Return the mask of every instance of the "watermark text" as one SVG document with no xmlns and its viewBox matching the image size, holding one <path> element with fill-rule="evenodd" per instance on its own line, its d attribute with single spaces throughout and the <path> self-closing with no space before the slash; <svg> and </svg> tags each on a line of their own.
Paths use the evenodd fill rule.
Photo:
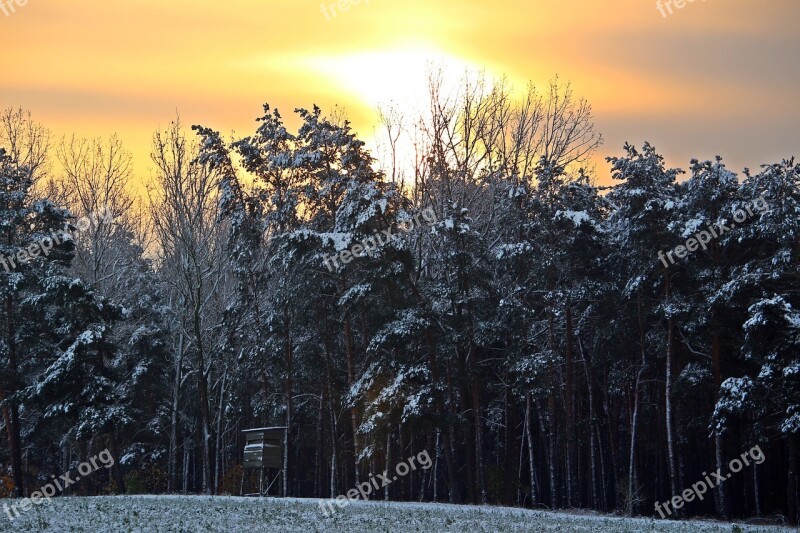
<svg viewBox="0 0 800 533">
<path fill-rule="evenodd" d="M 332 500 L 320 500 L 319 504 L 320 509 L 324 516 L 329 517 L 333 516 L 335 513 L 334 505 L 339 508 L 344 508 L 352 502 L 359 499 L 368 500 L 369 495 L 376 491 L 388 486 L 393 482 L 415 470 L 419 466 L 424 470 L 431 469 L 433 462 L 426 449 L 416 455 L 410 457 L 396 466 L 394 476 L 385 470 L 382 474 L 370 475 L 368 480 L 358 484 L 357 488 L 351 489 L 344 495 L 340 495 Z"/>
<path fill-rule="evenodd" d="M 723 475 L 721 469 L 715 471 L 710 473 L 703 472 L 704 479 L 693 484 L 691 487 L 684 490 L 681 495 L 677 495 L 665 502 L 655 502 L 655 509 L 662 518 L 672 514 L 671 506 L 676 510 L 680 509 L 687 503 L 692 502 L 696 498 L 702 501 L 706 493 L 731 477 L 733 473 L 738 473 L 746 466 L 750 465 L 748 458 L 752 459 L 754 463 L 759 465 L 764 463 L 765 457 L 760 447 L 757 445 L 750 450 L 741 454 L 740 458 L 736 458 L 730 461 L 728 467 L 730 471 L 727 475 Z"/>
</svg>

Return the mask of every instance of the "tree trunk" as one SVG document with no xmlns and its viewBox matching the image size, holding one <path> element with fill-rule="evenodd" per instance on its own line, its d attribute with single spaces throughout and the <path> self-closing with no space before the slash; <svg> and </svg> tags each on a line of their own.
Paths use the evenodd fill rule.
<svg viewBox="0 0 800 533">
<path fill-rule="evenodd" d="M 477 459 L 475 455 L 475 432 L 474 415 L 472 421 L 467 418 L 467 422 L 462 425 L 464 440 L 464 465 L 466 469 L 467 497 L 469 502 L 473 504 L 478 504 L 476 476 L 476 463 Z M 468 386 L 472 379 L 469 374 L 468 357 L 460 346 L 457 350 L 457 375 L 463 378 L 458 381 L 460 392 L 459 396 L 461 413 L 469 413 L 474 407 L 474 402 L 470 402 L 470 391 Z"/>
<path fill-rule="evenodd" d="M 385 471 L 389 472 L 393 469 L 392 462 L 391 445 L 393 432 L 391 426 L 387 432 L 386 444 L 385 459 Z M 390 485 L 386 485 L 384 488 L 384 501 L 389 501 L 390 497 Z"/>
<path fill-rule="evenodd" d="M 789 525 L 797 526 L 800 522 L 800 512 L 798 498 L 798 476 L 800 473 L 800 449 L 798 449 L 798 437 L 792 434 L 788 436 L 788 442 L 789 464 L 787 480 L 787 508 Z"/>
<path fill-rule="evenodd" d="M 183 445 L 184 452 L 183 455 L 183 467 L 182 492 L 184 495 L 188 493 L 189 461 L 189 457 L 190 453 L 187 443 L 188 439 L 185 439 Z"/>
<path fill-rule="evenodd" d="M 636 450 L 639 408 L 639 390 L 644 368 L 644 363 L 638 372 L 633 392 L 634 396 L 634 404 L 633 413 L 631 419 L 631 433 L 629 457 L 628 502 L 628 515 L 632 517 L 636 508 L 635 500 L 638 489 L 637 485 L 636 466 Z"/>
<path fill-rule="evenodd" d="M 505 407 L 505 434 L 504 457 L 504 496 L 505 504 L 509 506 L 514 506 L 514 487 L 518 484 L 512 476 L 512 472 L 515 472 L 514 463 L 516 456 L 516 438 L 515 434 L 516 422 L 514 414 L 510 381 L 508 370 L 506 370 L 506 388 L 504 401 Z"/>
<path fill-rule="evenodd" d="M 348 378 L 348 385 L 350 391 L 355 383 L 355 365 L 354 360 L 352 331 L 349 317 L 344 319 L 344 340 L 346 355 Z M 354 484 L 358 485 L 360 480 L 359 471 L 359 450 L 358 427 L 359 428 L 357 407 L 354 404 L 350 409 L 350 416 L 353 442 L 354 478 Z"/>
<path fill-rule="evenodd" d="M 326 397 L 325 390 L 325 386 L 321 383 L 320 390 L 317 418 L 317 430 L 315 452 L 314 481 L 314 496 L 317 498 L 323 498 L 322 487 L 324 483 L 322 463 L 324 424 L 325 403 Z"/>
<path fill-rule="evenodd" d="M 621 484 L 622 480 L 621 473 L 618 467 L 617 448 L 617 442 L 615 438 L 615 427 L 612 422 L 610 402 L 608 392 L 608 378 L 607 371 L 604 375 L 604 385 L 602 388 L 603 400 L 602 401 L 609 444 L 609 451 L 608 456 L 610 459 L 611 475 L 609 481 L 612 486 L 604 485 L 604 492 L 608 508 L 618 509 L 617 494 L 617 489 Z M 603 439 L 600 439 L 601 444 Z"/>
<path fill-rule="evenodd" d="M 473 417 L 474 425 L 476 468 L 478 486 L 478 490 L 480 495 L 480 503 L 484 505 L 488 503 L 488 498 L 485 480 L 483 453 L 482 430 L 480 391 L 480 387 L 474 363 L 475 351 L 471 345 L 469 352 Z"/>
<path fill-rule="evenodd" d="M 224 370 L 220 390 L 220 396 L 219 407 L 216 418 L 216 429 L 215 434 L 216 438 L 215 453 L 214 484 L 214 494 L 219 494 L 219 487 L 222 465 L 222 454 L 223 452 L 221 444 L 222 432 L 222 419 L 224 411 L 224 406 L 225 388 L 227 373 L 227 369 Z"/>
<path fill-rule="evenodd" d="M 717 331 L 717 321 L 716 312 L 712 312 L 711 320 L 712 334 L 712 362 L 714 382 L 714 395 L 715 405 L 719 398 L 719 393 L 721 385 L 721 356 L 720 337 Z M 715 487 L 714 494 L 714 502 L 717 513 L 724 518 L 728 519 L 730 516 L 730 511 L 727 499 L 727 491 L 725 483 L 720 483 Z M 719 471 L 724 470 L 724 440 L 721 434 L 715 430 L 714 435 L 715 457 L 716 466 Z"/>
<path fill-rule="evenodd" d="M 559 505 L 560 501 L 557 484 L 555 450 L 557 444 L 556 407 L 556 393 L 557 375 L 555 369 L 551 364 L 549 370 L 551 387 L 553 388 L 548 399 L 548 428 L 549 446 L 548 450 L 550 475 L 550 492 L 551 508 L 556 509 Z M 555 349 L 554 317 L 552 312 L 549 312 L 548 321 L 548 346 L 552 354 L 555 354 Z"/>
<path fill-rule="evenodd" d="M 202 492 L 209 495 L 211 491 L 211 463 L 212 459 L 210 446 L 211 436 L 211 421 L 208 391 L 208 377 L 205 362 L 204 346 L 201 328 L 200 305 L 201 299 L 198 295 L 197 302 L 194 307 L 193 332 L 197 349 L 197 382 L 200 405 L 200 415 L 202 448 L 203 452 L 202 463 Z"/>
<path fill-rule="evenodd" d="M 406 448 L 404 440 L 403 426 L 401 424 L 398 428 L 398 444 L 399 456 L 402 457 L 404 456 Z M 404 501 L 406 499 L 405 482 L 404 484 L 405 478 L 398 478 L 398 490 L 396 494 L 399 497 L 400 501 Z"/>
<path fill-rule="evenodd" d="M 338 436 L 336 412 L 334 401 L 334 392 L 331 371 L 329 335 L 325 335 L 326 340 L 325 345 L 325 356 L 326 384 L 329 414 L 331 419 L 331 447 L 330 498 L 335 498 L 337 494 L 338 480 Z M 325 331 L 328 332 L 328 325 L 326 320 L 325 327 Z"/>
<path fill-rule="evenodd" d="M 202 441 L 202 492 L 209 495 L 211 491 L 210 483 L 211 479 L 211 454 L 210 443 L 211 439 L 210 424 L 210 413 L 209 406 L 207 377 L 202 357 L 199 359 L 198 378 L 198 386 L 200 406 L 201 421 L 201 432 L 200 436 Z"/>
<path fill-rule="evenodd" d="M 675 418 L 673 412 L 672 397 L 674 362 L 674 320 L 670 315 L 667 319 L 667 341 L 665 398 L 666 406 L 666 424 L 668 467 L 671 492 L 673 495 L 678 494 L 679 488 L 677 472 L 677 465 L 675 447 L 675 435 L 674 422 Z M 671 299 L 671 277 L 668 269 L 664 271 L 665 293 L 665 298 L 668 303 Z M 683 514 L 677 509 L 675 509 L 676 516 Z"/>
<path fill-rule="evenodd" d="M 451 438 L 452 434 L 450 423 L 445 421 L 446 411 L 442 397 L 442 393 L 439 387 L 440 381 L 440 374 L 438 364 L 436 348 L 431 331 L 426 331 L 425 335 L 429 349 L 429 363 L 434 389 L 434 395 L 436 403 L 437 417 L 437 424 L 444 425 L 444 429 L 440 429 L 443 443 L 446 464 L 448 476 L 449 498 L 449 503 L 456 503 L 459 492 L 459 485 L 452 451 Z M 448 421 L 451 417 L 447 416 Z"/>
<path fill-rule="evenodd" d="M 25 494 L 25 480 L 22 465 L 21 442 L 21 435 L 17 402 L 13 400 L 7 400 L 6 395 L 13 396 L 15 390 L 5 390 L 5 386 L 0 385 L 0 402 L 5 402 L 2 410 L 8 438 L 9 449 L 16 496 L 22 498 Z M 17 379 L 18 371 L 16 336 L 14 321 L 14 306 L 12 296 L 7 296 L 6 303 L 7 326 L 6 330 L 9 361 L 8 373 L 13 379 Z"/>
<path fill-rule="evenodd" d="M 532 504 L 535 505 L 539 500 L 535 464 L 535 454 L 532 427 L 532 419 L 533 415 L 531 394 L 529 391 L 526 395 L 525 427 L 528 446 L 529 470 L 531 489 L 531 496 Z"/>
<path fill-rule="evenodd" d="M 292 381 L 293 367 L 293 354 L 291 334 L 290 318 L 287 310 L 285 313 L 286 322 L 285 327 L 286 327 L 284 347 L 284 356 L 286 369 L 285 388 L 286 416 L 286 429 L 284 433 L 283 462 L 282 496 L 287 497 L 290 492 L 289 486 L 291 462 L 290 461 L 291 449 L 291 438 L 293 419 L 293 385 Z"/>
<path fill-rule="evenodd" d="M 643 375 L 646 365 L 646 351 L 644 327 L 644 319 L 642 311 L 641 296 L 639 292 L 637 303 L 637 314 L 639 330 L 639 337 L 641 356 L 641 365 L 636 378 L 633 394 L 634 398 L 633 400 L 634 404 L 631 419 L 631 435 L 629 453 L 628 494 L 628 513 L 631 517 L 637 509 L 638 491 L 637 466 L 636 447 L 638 435 L 638 424 L 640 397 L 640 387 Z"/>
<path fill-rule="evenodd" d="M 594 397 L 591 377 L 587 360 L 588 356 L 583 349 L 581 341 L 579 339 L 579 345 L 581 348 L 581 352 L 587 385 L 589 406 L 589 422 L 590 444 L 590 458 L 591 480 L 591 487 L 590 492 L 592 501 L 591 502 L 592 507 L 596 509 L 598 505 L 597 484 L 596 461 L 596 443 L 595 438 L 596 420 L 594 406 Z"/>
<path fill-rule="evenodd" d="M 23 487 L 24 479 L 22 472 L 22 466 L 20 444 L 20 437 L 18 419 L 16 412 L 16 404 L 7 401 L 2 408 L 2 412 L 9 444 L 9 450 L 12 460 L 12 475 L 14 479 L 14 490 L 17 497 L 21 498 L 25 496 Z M 4 402 L 6 398 L 5 389 L 0 385 L 0 402 Z"/>
<path fill-rule="evenodd" d="M 126 494 L 126 487 L 122 473 L 122 469 L 119 463 L 120 456 L 118 448 L 118 444 L 115 435 L 111 434 L 109 436 L 109 450 L 114 460 L 111 470 L 112 477 L 117 487 L 118 494 Z"/>
<path fill-rule="evenodd" d="M 435 455 L 433 473 L 433 502 L 438 502 L 438 489 L 439 467 L 441 456 L 441 430 L 437 429 L 436 435 L 435 446 Z"/>
<path fill-rule="evenodd" d="M 178 481 L 177 476 L 177 452 L 178 444 L 177 440 L 178 412 L 180 393 L 180 388 L 182 377 L 183 347 L 183 333 L 179 334 L 178 353 L 175 360 L 175 378 L 173 384 L 173 394 L 171 407 L 170 428 L 170 436 L 168 466 L 168 493 L 172 493 L 177 485 Z"/>
<path fill-rule="evenodd" d="M 761 517 L 762 515 L 760 492 L 758 477 L 758 473 L 759 465 L 755 463 L 753 465 L 753 490 L 754 496 L 755 512 L 757 517 Z"/>
<path fill-rule="evenodd" d="M 457 456 L 456 451 L 456 441 L 458 433 L 455 428 L 455 422 L 457 418 L 456 405 L 457 405 L 450 366 L 447 366 L 445 372 L 448 397 L 447 412 L 447 430 L 443 436 L 446 453 L 450 454 L 453 470 L 450 472 L 451 463 L 448 463 L 448 475 L 451 476 L 450 493 L 451 503 L 460 503 L 463 499 L 463 491 L 460 489 L 459 478 L 455 465 Z M 467 466 L 468 478 L 471 471 L 470 462 Z"/>
<path fill-rule="evenodd" d="M 548 427 L 546 433 L 548 437 L 547 449 L 548 457 L 548 467 L 550 490 L 550 503 L 551 509 L 557 509 L 559 500 L 558 492 L 555 451 L 555 425 L 552 413 L 555 408 L 555 404 L 552 394 L 548 400 L 548 408 L 549 412 L 547 418 Z M 545 434 L 544 419 L 541 408 L 537 403 L 537 409 L 539 413 L 540 429 L 543 435 Z"/>
<path fill-rule="evenodd" d="M 527 497 L 524 493 L 523 483 L 525 463 L 525 444 L 527 441 L 527 431 L 528 423 L 526 418 L 523 423 L 523 427 L 519 436 L 519 444 L 518 448 L 519 452 L 516 465 L 517 466 L 516 475 L 516 499 L 513 505 L 520 506 L 524 506 L 527 499 Z M 527 416 L 527 411 L 525 411 L 524 416 Z"/>
<path fill-rule="evenodd" d="M 609 512 L 609 504 L 607 496 L 608 474 L 606 464 L 606 453 L 601 432 L 600 431 L 599 425 L 596 425 L 596 436 L 599 449 L 600 477 L 600 485 L 601 489 L 600 493 L 601 499 L 599 503 L 599 509 L 604 512 Z"/>
<path fill-rule="evenodd" d="M 573 330 L 571 306 L 568 302 L 566 309 L 565 356 L 565 367 L 566 423 L 567 455 L 566 459 L 567 503 L 569 507 L 578 506 L 576 484 L 576 462 L 577 458 L 576 449 L 574 391 L 573 380 L 574 376 L 573 361 Z"/>
</svg>

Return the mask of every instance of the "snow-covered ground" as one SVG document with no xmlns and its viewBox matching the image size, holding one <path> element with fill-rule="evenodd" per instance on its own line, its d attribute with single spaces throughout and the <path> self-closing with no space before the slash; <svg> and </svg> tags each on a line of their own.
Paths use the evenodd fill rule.
<svg viewBox="0 0 800 533">
<path fill-rule="evenodd" d="M 279 532 L 283 533 L 298 532 L 440 532 L 612 532 L 616 533 L 661 532 L 789 532 L 787 528 L 725 524 L 713 522 L 681 522 L 645 519 L 630 519 L 582 514 L 566 514 L 494 507 L 455 506 L 440 504 L 354 502 L 330 517 L 323 516 L 316 500 L 223 497 L 137 496 L 132 497 L 56 498 L 49 503 L 31 509 L 11 523 L 2 505 L 13 501 L 0 499 L 0 531 L 63 532 Z"/>
</svg>

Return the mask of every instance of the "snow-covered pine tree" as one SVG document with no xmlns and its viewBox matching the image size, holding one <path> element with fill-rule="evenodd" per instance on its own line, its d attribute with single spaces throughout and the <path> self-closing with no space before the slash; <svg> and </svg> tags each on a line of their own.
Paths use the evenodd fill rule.
<svg viewBox="0 0 800 533">
<path fill-rule="evenodd" d="M 669 488 L 671 494 L 677 494 L 679 477 L 675 445 L 675 433 L 672 391 L 675 339 L 673 300 L 671 290 L 671 271 L 656 258 L 660 250 L 670 250 L 678 241 L 669 229 L 671 219 L 676 216 L 676 178 L 681 171 L 665 168 L 664 160 L 649 143 L 645 143 L 640 151 L 629 144 L 625 145 L 626 156 L 607 158 L 612 165 L 612 177 L 621 182 L 611 190 L 608 196 L 615 209 L 608 221 L 609 231 L 613 233 L 610 257 L 638 329 L 636 342 L 641 358 L 633 389 L 634 405 L 631 423 L 628 474 L 628 514 L 636 513 L 644 497 L 639 477 L 638 441 L 643 391 L 642 380 L 654 361 L 647 356 L 652 352 L 666 351 L 665 394 L 665 417 Z M 666 334 L 653 336 L 648 324 L 654 316 L 666 319 Z"/>
<path fill-rule="evenodd" d="M 714 416 L 716 431 L 724 431 L 734 426 L 735 421 L 745 422 L 744 428 L 750 431 L 746 442 L 759 443 L 765 438 L 778 437 L 785 440 L 788 454 L 787 505 L 788 519 L 791 524 L 798 524 L 798 480 L 800 464 L 800 387 L 798 380 L 800 365 L 800 321 L 797 272 L 800 260 L 800 166 L 791 159 L 780 163 L 764 166 L 759 174 L 753 175 L 747 172 L 738 201 L 733 204 L 728 221 L 737 228 L 725 236 L 727 247 L 735 248 L 737 261 L 724 292 L 728 299 L 746 306 L 740 375 L 728 378 L 722 384 Z M 745 214 L 744 220 L 736 220 L 733 209 Z"/>
<path fill-rule="evenodd" d="M 5 264 L 0 274 L 3 305 L 3 323 L 2 352 L 5 360 L 2 386 L 3 414 L 7 427 L 16 491 L 21 495 L 25 489 L 25 477 L 21 464 L 21 436 L 37 427 L 41 422 L 52 421 L 63 431 L 62 443 L 71 438 L 92 439 L 115 418 L 114 382 L 106 365 L 115 352 L 108 340 L 108 324 L 118 317 L 118 309 L 93 293 L 81 280 L 68 275 L 66 270 L 74 255 L 74 242 L 69 232 L 76 229 L 68 224 L 69 213 L 46 200 L 32 198 L 30 172 L 0 151 L 0 230 L 3 234 L 0 249 Z M 27 413 L 28 427 L 22 429 L 19 414 L 23 408 Z"/>
</svg>

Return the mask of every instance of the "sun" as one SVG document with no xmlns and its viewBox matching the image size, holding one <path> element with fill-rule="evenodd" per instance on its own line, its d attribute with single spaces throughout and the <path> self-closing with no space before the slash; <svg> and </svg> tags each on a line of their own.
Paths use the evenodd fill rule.
<svg viewBox="0 0 800 533">
<path fill-rule="evenodd" d="M 416 40 L 395 43 L 382 49 L 356 50 L 346 52 L 310 53 L 254 58 L 249 67 L 258 69 L 266 68 L 274 72 L 290 72 L 293 78 L 320 88 L 331 94 L 347 110 L 349 118 L 357 117 L 352 124 L 382 169 L 393 169 L 392 157 L 386 144 L 387 138 L 384 126 L 379 121 L 378 110 L 402 110 L 402 115 L 397 117 L 402 134 L 395 146 L 397 163 L 401 168 L 397 173 L 398 179 L 411 174 L 410 168 L 417 157 L 412 137 L 417 118 L 426 116 L 430 111 L 429 75 L 435 74 L 438 78 L 439 90 L 446 99 L 453 101 L 464 88 L 463 83 L 465 77 L 471 81 L 481 78 L 490 84 L 505 78 L 503 74 L 459 56 L 432 42 Z"/>
<path fill-rule="evenodd" d="M 380 50 L 359 51 L 345 54 L 304 56 L 296 59 L 293 65 L 323 79 L 330 85 L 358 100 L 366 106 L 374 107 L 392 102 L 398 104 L 407 104 L 415 107 L 427 94 L 427 78 L 431 71 L 441 69 L 447 76 L 446 83 L 456 84 L 458 78 L 467 73 L 471 74 L 481 72 L 481 68 L 467 60 L 456 56 L 431 43 L 411 42 Z"/>
</svg>

